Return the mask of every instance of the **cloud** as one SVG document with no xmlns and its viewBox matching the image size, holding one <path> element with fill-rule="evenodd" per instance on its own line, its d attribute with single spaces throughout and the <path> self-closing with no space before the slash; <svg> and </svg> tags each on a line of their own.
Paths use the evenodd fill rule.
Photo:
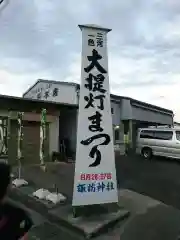
<svg viewBox="0 0 180 240">
<path fill-rule="evenodd" d="M 81 33 L 77 26 L 79 24 L 92 23 L 101 25 L 114 29 L 108 35 L 109 71 L 110 83 L 112 92 L 121 95 L 126 95 L 151 103 L 173 109 L 180 121 L 179 97 L 178 94 L 180 71 L 179 65 L 180 59 L 180 3 L 176 0 L 154 0 L 150 1 L 142 0 L 111 1 L 107 0 L 100 0 L 95 2 L 90 0 L 79 0 L 77 3 L 72 0 L 61 1 L 57 0 L 52 1 L 48 0 L 41 1 L 37 0 L 31 1 L 14 0 L 9 0 L 9 4 L 0 13 L 0 27 L 1 31 L 0 40 L 0 79 L 1 93 L 20 95 L 30 85 L 39 78 L 78 82 L 80 81 L 81 63 Z"/>
</svg>

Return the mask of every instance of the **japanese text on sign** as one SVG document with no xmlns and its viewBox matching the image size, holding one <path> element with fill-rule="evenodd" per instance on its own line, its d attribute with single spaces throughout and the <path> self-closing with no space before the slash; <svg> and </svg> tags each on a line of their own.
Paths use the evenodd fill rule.
<svg viewBox="0 0 180 240">
<path fill-rule="evenodd" d="M 79 109 L 77 135 L 76 157 L 74 183 L 72 206 L 81 206 L 117 202 L 118 200 L 114 154 L 114 150 L 112 138 L 113 134 L 112 129 L 112 120 L 109 87 L 108 67 L 107 48 L 107 33 L 111 30 L 92 25 L 80 25 L 82 32 L 82 62 L 81 81 L 79 99 Z"/>
<path fill-rule="evenodd" d="M 112 174 L 110 173 L 103 173 L 95 174 L 97 173 L 89 174 L 82 173 L 80 176 L 80 180 L 93 180 L 91 181 L 96 180 L 111 180 L 112 176 Z"/>
<path fill-rule="evenodd" d="M 103 34 L 101 33 L 97 33 L 96 37 L 95 35 L 88 35 L 88 45 L 91 46 L 103 47 Z"/>
<path fill-rule="evenodd" d="M 77 192 L 83 193 L 94 192 L 99 192 L 110 191 L 114 190 L 114 183 L 110 181 L 111 182 L 106 182 L 108 183 L 101 181 L 103 182 L 99 182 L 95 183 L 97 182 L 87 184 L 85 183 L 81 183 L 77 185 Z"/>
<path fill-rule="evenodd" d="M 100 132 L 97 134 L 92 136 L 85 140 L 82 140 L 81 143 L 82 144 L 86 146 L 98 139 L 103 139 L 102 143 L 94 145 L 91 150 L 89 154 L 90 157 L 94 159 L 93 163 L 88 166 L 91 167 L 95 167 L 101 164 L 101 153 L 99 149 L 97 148 L 101 145 L 108 145 L 110 141 L 111 140 L 109 135 L 101 132 L 105 131 L 101 125 L 102 119 L 102 115 L 100 111 L 104 111 L 104 102 L 106 90 L 105 90 L 103 85 L 104 83 L 105 77 L 106 76 L 102 75 L 107 73 L 107 70 L 102 67 L 99 62 L 102 58 L 102 57 L 98 52 L 97 50 L 93 49 L 92 52 L 92 56 L 87 56 L 87 58 L 90 63 L 87 67 L 83 68 L 85 72 L 89 73 L 88 77 L 86 79 L 87 83 L 84 84 L 84 87 L 89 90 L 89 94 L 88 96 L 84 96 L 85 104 L 85 109 L 91 107 L 95 109 L 94 102 L 98 100 L 99 101 L 99 105 L 97 107 L 97 111 L 94 112 L 94 115 L 88 117 L 89 122 L 90 120 L 89 127 L 89 131 L 94 132 Z M 91 73 L 90 72 L 90 71 L 95 68 L 97 69 L 99 73 L 95 76 Z M 93 94 L 94 92 L 98 92 L 99 94 L 95 96 Z"/>
</svg>

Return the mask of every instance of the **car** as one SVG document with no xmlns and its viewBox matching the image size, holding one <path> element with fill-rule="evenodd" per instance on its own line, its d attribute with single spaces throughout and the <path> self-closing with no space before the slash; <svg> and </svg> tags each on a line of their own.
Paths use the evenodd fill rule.
<svg viewBox="0 0 180 240">
<path fill-rule="evenodd" d="M 151 127 L 147 128 L 142 128 L 138 129 L 137 139 L 136 152 L 137 153 L 142 155 L 147 160 L 152 158 L 152 156 L 161 156 L 165 157 L 170 158 L 180 159 L 180 128 L 162 127 L 161 128 L 155 127 Z"/>
</svg>

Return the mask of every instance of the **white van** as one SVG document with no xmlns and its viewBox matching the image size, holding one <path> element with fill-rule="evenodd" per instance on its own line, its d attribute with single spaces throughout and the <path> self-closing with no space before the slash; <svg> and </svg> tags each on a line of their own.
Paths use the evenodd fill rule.
<svg viewBox="0 0 180 240">
<path fill-rule="evenodd" d="M 164 156 L 164 157 L 180 159 L 180 128 L 165 128 L 167 127 L 161 128 L 155 127 L 153 128 L 144 128 L 138 129 L 137 140 L 136 152 L 139 154 L 143 154 L 141 155 L 146 159 L 151 159 L 153 155 L 156 156 Z"/>
</svg>

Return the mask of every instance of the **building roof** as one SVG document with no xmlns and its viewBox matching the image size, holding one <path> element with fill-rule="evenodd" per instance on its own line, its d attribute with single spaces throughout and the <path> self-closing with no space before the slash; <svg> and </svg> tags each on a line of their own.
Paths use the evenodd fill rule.
<svg viewBox="0 0 180 240">
<path fill-rule="evenodd" d="M 173 115 L 173 111 L 168 109 L 164 108 L 154 105 L 135 99 L 129 97 L 123 96 L 118 95 L 110 94 L 111 98 L 115 100 L 119 101 L 123 99 L 130 100 L 131 104 L 134 105 L 138 106 L 139 105 L 144 107 L 147 108 L 154 110 L 164 112 Z M 47 83 L 58 84 L 74 86 L 78 89 L 80 88 L 80 84 L 72 82 L 66 82 L 54 80 L 52 80 L 38 79 L 35 83 L 35 84 L 30 87 L 23 95 L 23 97 L 33 88 L 39 83 L 42 82 Z"/>
<path fill-rule="evenodd" d="M 37 81 L 24 92 L 22 96 L 24 97 L 27 93 L 33 89 L 38 83 L 42 82 L 46 83 L 59 84 L 59 83 L 63 85 L 67 85 L 79 87 L 79 84 L 71 82 L 66 82 L 54 80 L 39 79 Z"/>
<path fill-rule="evenodd" d="M 28 106 L 28 109 L 32 109 L 36 110 L 44 108 L 49 109 L 54 109 L 59 110 L 63 108 L 69 108 L 73 109 L 79 107 L 71 104 L 69 104 L 59 103 L 55 102 L 39 100 L 26 98 L 12 96 L 4 95 L 0 95 L 0 103 L 1 109 L 14 110 L 24 111 L 26 110 L 26 106 Z"/>
</svg>

